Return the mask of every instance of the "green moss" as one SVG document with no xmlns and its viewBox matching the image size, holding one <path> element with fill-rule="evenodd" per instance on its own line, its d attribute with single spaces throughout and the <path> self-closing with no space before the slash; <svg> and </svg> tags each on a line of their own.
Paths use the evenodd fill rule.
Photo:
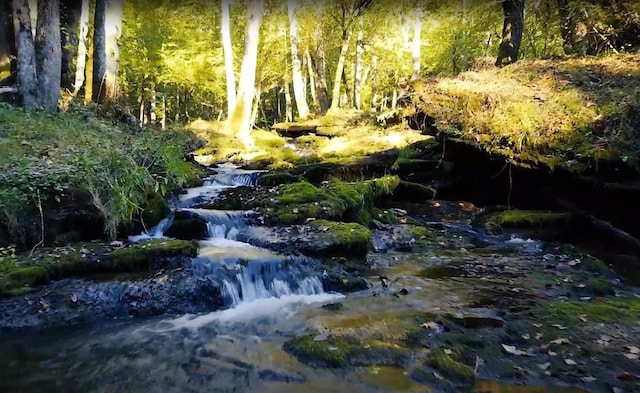
<svg viewBox="0 0 640 393">
<path fill-rule="evenodd" d="M 263 175 L 259 177 L 257 181 L 257 185 L 264 186 L 277 186 L 277 185 L 294 183 L 300 180 L 297 177 L 286 172 L 274 172 L 272 173 L 268 173 Z"/>
<path fill-rule="evenodd" d="M 296 357 L 302 362 L 315 367 L 337 368 L 350 366 L 385 365 L 399 365 L 406 356 L 405 352 L 400 348 L 392 344 L 374 340 L 361 340 L 351 336 L 339 336 L 333 335 L 317 339 L 315 335 L 304 335 L 292 339 L 283 344 L 283 349 Z"/>
<path fill-rule="evenodd" d="M 114 250 L 112 256 L 114 267 L 119 271 L 136 271 L 146 269 L 153 263 L 165 258 L 169 258 L 181 256 L 190 257 L 196 257 L 198 253 L 198 245 L 196 241 L 178 240 L 153 240 L 148 242 L 137 244 L 131 247 Z"/>
<path fill-rule="evenodd" d="M 431 187 L 424 185 L 416 183 L 405 181 L 401 181 L 395 191 L 396 199 L 409 201 L 422 202 L 436 198 L 436 190 Z"/>
<path fill-rule="evenodd" d="M 566 224 L 570 221 L 571 215 L 567 213 L 552 212 L 548 211 L 518 210 L 517 209 L 491 213 L 483 218 L 486 226 L 491 232 L 499 232 L 504 228 L 552 228 Z"/>
<path fill-rule="evenodd" d="M 560 301 L 552 302 L 539 306 L 534 310 L 534 314 L 546 319 L 551 323 L 557 323 L 565 325 L 576 325 L 585 324 L 580 318 L 585 318 L 590 322 L 595 322 L 610 323 L 614 322 L 623 323 L 636 323 L 640 318 L 640 299 L 636 298 L 601 298 L 589 302 L 577 301 Z"/>
<path fill-rule="evenodd" d="M 610 280 L 602 278 L 593 278 L 588 280 L 583 284 L 585 285 L 584 290 L 596 296 L 600 296 L 615 295 L 615 287 Z"/>
<path fill-rule="evenodd" d="M 310 224 L 313 229 L 327 233 L 327 242 L 335 246 L 330 249 L 324 251 L 330 254 L 333 251 L 339 251 L 342 255 L 346 254 L 365 255 L 369 248 L 371 240 L 372 234 L 370 230 L 362 225 L 357 223 L 347 223 L 324 220 L 315 220 Z"/>
<path fill-rule="evenodd" d="M 28 266 L 24 267 L 17 267 L 0 277 L 0 295 L 14 294 L 16 290 L 26 287 L 34 287 L 46 283 L 48 279 L 48 274 L 46 269 L 40 266 Z"/>
<path fill-rule="evenodd" d="M 147 200 L 143 205 L 143 211 L 141 217 L 144 227 L 150 228 L 156 225 L 165 217 L 169 214 L 170 208 L 168 204 L 165 200 L 161 195 L 157 193 L 153 193 Z"/>
<path fill-rule="evenodd" d="M 388 210 L 384 210 L 376 208 L 372 208 L 371 218 L 376 220 L 383 224 L 394 224 L 398 223 L 398 217 L 392 212 Z"/>
<path fill-rule="evenodd" d="M 300 182 L 281 186 L 274 194 L 270 192 L 262 197 L 257 198 L 256 203 L 260 208 L 269 224 L 293 224 L 302 223 L 308 218 L 330 219 L 357 222 L 368 226 L 370 222 L 375 200 L 393 193 L 399 182 L 399 178 L 395 176 L 386 176 L 381 178 L 359 182 L 347 183 L 339 182 L 317 187 L 307 182 Z"/>
<path fill-rule="evenodd" d="M 455 354 L 453 351 L 451 355 L 446 353 L 444 349 L 438 348 L 431 351 L 427 359 L 427 364 L 440 372 L 445 376 L 450 378 L 462 380 L 470 380 L 475 378 L 475 373 L 473 368 L 454 359 Z"/>
</svg>

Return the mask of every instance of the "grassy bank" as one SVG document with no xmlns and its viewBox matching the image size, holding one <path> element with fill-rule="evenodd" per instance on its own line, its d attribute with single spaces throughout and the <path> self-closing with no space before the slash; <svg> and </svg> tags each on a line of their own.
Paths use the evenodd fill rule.
<svg viewBox="0 0 640 393">
<path fill-rule="evenodd" d="M 20 246 L 29 246 L 45 238 L 46 242 L 65 241 L 57 238 L 64 232 L 83 231 L 83 227 L 73 228 L 74 223 L 94 226 L 90 230 L 113 238 L 124 228 L 131 227 L 136 219 L 146 218 L 150 225 L 164 209 L 163 198 L 172 191 L 198 180 L 199 169 L 184 160 L 185 153 L 198 147 L 196 138 L 188 132 L 164 132 L 125 127 L 99 118 L 88 108 L 57 115 L 29 112 L 0 103 L 0 219 L 0 245 L 14 243 Z"/>
<path fill-rule="evenodd" d="M 500 69 L 493 68 L 463 73 L 457 77 L 416 81 L 413 86 L 413 100 L 417 108 L 433 119 L 433 126 L 438 130 L 476 145 L 492 153 L 503 155 L 522 165 L 544 164 L 552 168 L 561 167 L 577 172 L 590 165 L 595 169 L 598 162 L 613 161 L 624 163 L 637 171 L 640 166 L 640 70 L 640 54 L 592 58 L 571 58 L 560 60 L 523 61 Z"/>
</svg>

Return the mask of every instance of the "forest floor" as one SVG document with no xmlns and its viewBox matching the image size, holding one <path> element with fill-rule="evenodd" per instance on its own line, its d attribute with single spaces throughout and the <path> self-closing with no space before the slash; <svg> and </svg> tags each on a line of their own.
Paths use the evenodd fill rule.
<svg viewBox="0 0 640 393">
<path fill-rule="evenodd" d="M 405 115 L 413 115 L 423 130 L 433 132 L 441 131 L 451 138 L 458 138 L 488 152 L 507 157 L 517 164 L 528 166 L 544 165 L 550 168 L 560 167 L 575 172 L 597 169 L 599 162 L 614 162 L 620 167 L 626 167 L 637 174 L 640 167 L 640 53 L 595 57 L 588 57 L 518 62 L 500 69 L 493 68 L 463 73 L 453 78 L 435 78 L 413 82 L 411 99 L 413 104 Z"/>
</svg>

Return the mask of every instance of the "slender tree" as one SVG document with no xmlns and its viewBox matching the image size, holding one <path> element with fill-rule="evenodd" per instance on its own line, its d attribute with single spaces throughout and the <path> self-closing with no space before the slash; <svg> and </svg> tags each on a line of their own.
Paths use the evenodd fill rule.
<svg viewBox="0 0 640 393">
<path fill-rule="evenodd" d="M 93 80 L 93 88 L 92 93 L 94 102 L 112 102 L 116 100 L 119 93 L 117 78 L 119 63 L 119 52 L 118 41 L 122 32 L 123 4 L 124 0 L 97 0 L 96 4 L 94 21 Z"/>
<path fill-rule="evenodd" d="M 224 56 L 227 98 L 227 115 L 231 114 L 236 103 L 236 92 L 235 77 L 233 59 L 233 53 L 230 29 L 230 7 L 229 0 L 221 0 L 221 6 L 222 10 L 221 15 L 221 30 L 222 44 Z"/>
<path fill-rule="evenodd" d="M 307 47 L 305 50 L 305 56 L 306 62 L 309 81 L 310 93 L 312 100 L 313 105 L 317 107 L 318 103 L 318 96 L 316 92 L 316 80 L 314 68 L 310 53 Z"/>
<path fill-rule="evenodd" d="M 75 81 L 75 62 L 77 58 L 79 43 L 80 29 L 83 0 L 61 0 L 60 5 L 61 41 L 62 53 L 61 87 L 68 90 L 73 90 Z"/>
<path fill-rule="evenodd" d="M 38 6 L 37 29 L 35 42 L 36 54 L 36 71 L 38 83 L 38 98 L 39 104 L 46 112 L 56 112 L 58 105 L 60 94 L 62 57 L 60 25 L 60 4 L 59 0 L 38 0 Z"/>
<path fill-rule="evenodd" d="M 32 33 L 31 16 L 29 0 L 12 0 L 13 13 L 16 20 L 17 32 L 16 37 L 17 55 L 17 82 L 18 92 L 21 98 L 24 107 L 29 109 L 38 108 L 38 96 L 37 98 L 38 85 L 36 69 L 36 59 L 35 46 Z"/>
<path fill-rule="evenodd" d="M 524 20 L 525 0 L 502 0 L 502 6 L 504 19 L 502 33 L 502 41 L 499 47 L 499 51 L 496 61 L 496 66 L 502 66 L 506 58 L 508 64 L 516 62 L 518 59 L 520 47 L 524 30 Z"/>
<path fill-rule="evenodd" d="M 361 27 L 358 31 L 356 46 L 356 52 L 354 72 L 354 89 L 353 96 L 354 104 L 356 109 L 361 109 L 361 92 L 363 84 L 363 55 L 364 51 L 363 36 L 363 31 Z"/>
<path fill-rule="evenodd" d="M 89 0 L 82 0 L 80 18 L 77 53 L 76 60 L 75 75 L 73 89 L 73 94 L 77 96 L 85 81 L 85 76 L 87 65 L 88 49 L 87 42 L 87 38 L 89 30 Z"/>
<path fill-rule="evenodd" d="M 575 34 L 576 24 L 572 9 L 570 7 L 568 0 L 557 0 L 557 5 L 561 21 L 561 34 L 563 41 L 563 47 L 565 54 L 569 55 L 575 53 L 576 45 L 576 36 Z"/>
<path fill-rule="evenodd" d="M 317 75 L 316 80 L 316 88 L 320 107 L 320 111 L 322 114 L 326 113 L 330 106 L 326 73 L 326 61 L 323 43 L 319 41 L 315 52 L 315 56 L 312 57 Z"/>
<path fill-rule="evenodd" d="M 13 20 L 13 14 L 11 1 L 5 0 L 0 3 L 0 72 L 5 71 L 13 72 L 15 69 L 15 62 L 14 60 L 17 54 L 15 32 Z"/>
<path fill-rule="evenodd" d="M 412 72 L 412 79 L 417 79 L 420 77 L 421 67 L 421 43 L 422 21 L 422 2 L 423 1 L 419 0 L 416 7 L 415 15 L 414 30 L 414 34 L 412 42 L 412 59 L 413 63 Z"/>
<path fill-rule="evenodd" d="M 309 109 L 306 97 L 301 67 L 301 62 L 298 53 L 298 30 L 296 12 L 297 4 L 297 0 L 288 0 L 287 4 L 288 10 L 290 39 L 292 66 L 292 76 L 294 95 L 299 118 L 304 119 L 308 117 L 309 113 Z"/>
<path fill-rule="evenodd" d="M 255 94 L 255 84 L 257 64 L 257 56 L 259 40 L 259 33 L 264 4 L 264 0 L 249 0 L 247 4 L 247 19 L 245 31 L 245 37 L 243 59 L 240 74 L 240 81 L 235 106 L 229 117 L 227 125 L 234 131 L 239 139 L 244 143 L 246 148 L 253 148 L 253 141 L 250 134 L 251 126 L 251 117 L 252 105 Z"/>
</svg>

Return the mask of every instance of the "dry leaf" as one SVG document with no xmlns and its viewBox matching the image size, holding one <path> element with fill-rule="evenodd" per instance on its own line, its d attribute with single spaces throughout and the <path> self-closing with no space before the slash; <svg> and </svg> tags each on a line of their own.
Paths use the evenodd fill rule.
<svg viewBox="0 0 640 393">
<path fill-rule="evenodd" d="M 540 364 L 537 366 L 542 370 L 546 370 L 550 367 L 551 363 L 550 362 L 546 362 L 548 363 Z"/>
<path fill-rule="evenodd" d="M 535 337 L 535 339 L 539 340 L 544 336 L 543 333 L 537 333 Z"/>
<path fill-rule="evenodd" d="M 454 352 L 453 351 L 449 349 L 446 349 L 445 347 L 444 352 L 445 354 L 450 355 Z"/>
<path fill-rule="evenodd" d="M 593 382 L 597 380 L 595 377 L 589 376 L 585 376 L 587 377 L 582 377 L 581 380 L 587 383 L 589 383 Z"/>
<path fill-rule="evenodd" d="M 502 344 L 502 346 L 506 353 L 513 355 L 520 356 L 527 356 L 530 355 L 526 352 L 519 349 L 514 346 L 506 345 L 507 344 Z"/>
<path fill-rule="evenodd" d="M 438 330 L 440 327 L 441 326 L 437 323 L 433 321 L 425 323 L 424 323 L 420 325 L 422 327 L 431 330 Z"/>
<path fill-rule="evenodd" d="M 564 359 L 564 362 L 568 365 L 577 365 L 577 364 L 574 360 L 570 359 Z"/>
<path fill-rule="evenodd" d="M 583 322 L 588 322 L 587 315 L 585 314 L 583 314 L 579 316 L 579 319 Z"/>
<path fill-rule="evenodd" d="M 639 348 L 635 346 L 626 346 L 625 348 L 629 350 L 629 353 L 637 355 L 640 355 L 640 348 Z"/>
<path fill-rule="evenodd" d="M 558 324 L 553 324 L 552 326 L 560 330 L 566 330 L 567 328 L 568 327 Z"/>
<path fill-rule="evenodd" d="M 554 344 L 558 345 L 567 344 L 569 343 L 569 340 L 565 338 L 560 338 L 553 340 L 548 343 L 550 344 Z"/>
</svg>

